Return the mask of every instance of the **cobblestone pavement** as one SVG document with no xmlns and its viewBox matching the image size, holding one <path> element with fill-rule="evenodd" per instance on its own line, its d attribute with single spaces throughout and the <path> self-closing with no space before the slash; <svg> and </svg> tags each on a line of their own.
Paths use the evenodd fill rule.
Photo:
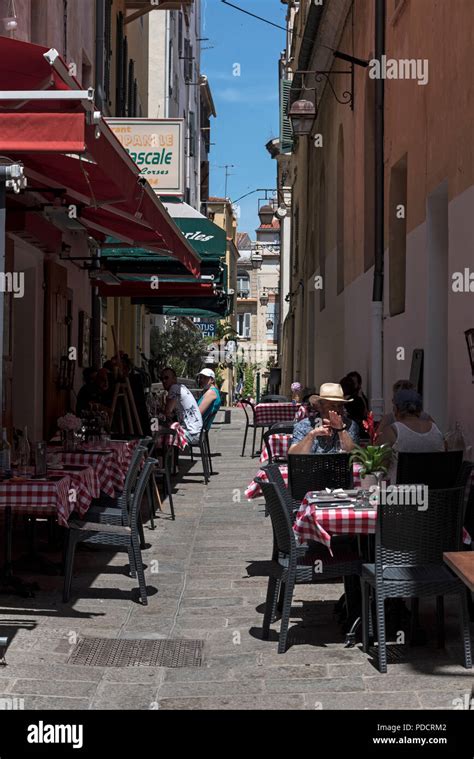
<svg viewBox="0 0 474 759">
<path fill-rule="evenodd" d="M 147 608 L 131 599 L 136 582 L 127 576 L 127 554 L 83 547 L 77 551 L 71 603 L 61 603 L 61 576 L 37 576 L 42 589 L 33 599 L 0 595 L 0 631 L 11 638 L 6 667 L 0 667 L 0 699 L 22 698 L 26 709 L 277 709 L 451 709 L 472 690 L 473 674 L 462 667 L 457 609 L 447 609 L 447 650 L 439 652 L 434 641 L 416 648 L 394 646 L 387 676 L 379 674 L 370 656 L 364 654 L 359 646 L 345 650 L 343 634 L 333 615 L 334 603 L 341 595 L 342 585 L 296 586 L 289 649 L 285 655 L 276 654 L 278 621 L 269 641 L 260 641 L 266 580 L 247 577 L 246 567 L 252 560 L 268 559 L 271 552 L 271 522 L 264 518 L 262 500 L 246 502 L 243 491 L 257 469 L 257 459 L 240 456 L 244 419 L 241 410 L 231 409 L 231 424 L 218 424 L 210 433 L 216 474 L 205 488 L 200 461 L 182 468 L 188 471 L 179 482 L 175 496 L 176 522 L 162 515 L 154 532 L 144 526 L 148 548 L 143 552 L 150 595 Z M 100 668 L 67 664 L 75 640 L 83 635 L 117 638 L 191 638 L 205 640 L 205 655 L 202 667 L 176 668 Z M 434 611 L 430 605 L 422 624 L 431 632 L 434 628 Z"/>
</svg>

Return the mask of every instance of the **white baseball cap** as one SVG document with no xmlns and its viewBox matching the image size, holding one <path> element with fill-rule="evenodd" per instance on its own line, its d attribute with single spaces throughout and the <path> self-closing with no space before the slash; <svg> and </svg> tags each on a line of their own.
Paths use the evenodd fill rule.
<svg viewBox="0 0 474 759">
<path fill-rule="evenodd" d="M 215 372 L 211 369 L 207 368 L 203 368 L 198 374 L 198 376 L 203 375 L 207 377 L 209 377 L 215 380 Z"/>
</svg>

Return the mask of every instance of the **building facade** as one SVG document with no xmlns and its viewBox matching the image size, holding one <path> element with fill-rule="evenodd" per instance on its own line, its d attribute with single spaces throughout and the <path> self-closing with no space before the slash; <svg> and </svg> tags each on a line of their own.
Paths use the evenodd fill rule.
<svg viewBox="0 0 474 759">
<path fill-rule="evenodd" d="M 386 0 L 385 61 L 394 61 L 391 77 L 382 75 L 385 95 L 384 192 L 383 392 L 386 409 L 390 409 L 393 381 L 413 375 L 420 384 L 426 409 L 445 431 L 460 421 L 470 444 L 474 438 L 474 393 L 465 333 L 473 328 L 472 294 L 465 282 L 457 287 L 453 285 L 471 267 L 474 214 L 474 155 L 472 145 L 472 124 L 474 105 L 474 76 L 470 65 L 474 6 L 469 1 L 459 0 L 454 15 L 445 3 L 428 0 Z M 371 395 L 371 369 L 372 296 L 374 279 L 376 200 L 375 108 L 377 71 L 374 66 L 354 68 L 353 107 L 339 103 L 328 85 L 317 89 L 318 113 L 310 136 L 298 138 L 292 155 L 293 217 L 290 309 L 284 325 L 284 359 L 286 384 L 293 378 L 310 385 L 339 380 L 348 370 L 359 370 Z M 344 0 L 318 6 L 303 0 L 296 14 L 291 54 L 293 71 L 344 70 L 348 64 L 333 57 L 331 50 L 346 52 L 368 62 L 374 60 L 376 3 L 362 2 L 355 9 Z M 333 75 L 332 84 L 340 100 L 351 85 L 349 74 Z M 300 78 L 292 99 L 313 99 L 314 93 L 303 89 Z M 455 55 L 446 40 L 455 40 Z M 422 33 L 429 18 L 430 35 Z M 310 37 L 312 45 L 301 43 Z"/>
</svg>

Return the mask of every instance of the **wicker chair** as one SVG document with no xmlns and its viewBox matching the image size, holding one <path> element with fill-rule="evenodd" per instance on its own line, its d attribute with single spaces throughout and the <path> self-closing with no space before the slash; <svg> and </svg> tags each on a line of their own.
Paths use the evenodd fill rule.
<svg viewBox="0 0 474 759">
<path fill-rule="evenodd" d="M 438 489 L 455 487 L 462 465 L 463 451 L 450 451 L 448 452 L 438 452 L 420 453 L 402 452 L 398 453 L 397 474 L 397 484 L 424 484 L 433 489 Z"/>
<path fill-rule="evenodd" d="M 250 574 L 269 576 L 262 633 L 262 639 L 268 639 L 270 626 L 276 614 L 280 587 L 283 591 L 282 610 L 278 654 L 285 653 L 287 646 L 287 640 L 292 601 L 295 584 L 308 584 L 319 583 L 342 576 L 360 575 L 362 563 L 357 554 L 351 553 L 332 557 L 324 546 L 315 544 L 310 547 L 297 546 L 290 516 L 281 493 L 275 484 L 258 480 L 265 497 L 266 506 L 271 518 L 274 537 L 273 555 L 269 562 L 256 562 L 249 566 Z"/>
<path fill-rule="evenodd" d="M 138 578 L 140 599 L 143 604 L 147 606 L 147 596 L 138 529 L 138 521 L 141 503 L 154 467 L 157 461 L 151 457 L 146 460 L 136 486 L 132 499 L 128 517 L 128 525 L 116 525 L 70 519 L 68 526 L 65 575 L 63 593 L 63 602 L 67 603 L 70 596 L 73 568 L 76 545 L 80 542 L 98 545 L 124 547 L 128 550 L 130 569 L 130 576 Z"/>
<path fill-rule="evenodd" d="M 289 487 L 292 497 L 300 502 L 308 491 L 315 490 L 321 490 L 325 488 L 340 488 L 349 489 L 353 487 L 353 479 L 352 468 L 349 463 L 349 453 L 334 453 L 330 454 L 289 454 L 288 459 L 288 467 Z"/>
<path fill-rule="evenodd" d="M 297 512 L 300 506 L 300 502 L 292 498 L 289 490 L 286 486 L 278 464 L 274 463 L 270 463 L 264 468 L 267 476 L 268 482 L 274 484 L 281 495 L 286 508 L 290 517 L 291 522 L 293 523 Z"/>
<path fill-rule="evenodd" d="M 87 512 L 87 520 L 104 524 L 119 525 L 128 525 L 131 500 L 141 466 L 147 453 L 147 449 L 139 445 L 134 449 L 125 480 L 123 492 L 117 498 L 109 505 L 105 506 L 98 504 L 91 505 Z M 139 522 L 139 529 L 142 533 L 141 520 Z M 144 541 L 142 535 L 142 545 Z"/>
<path fill-rule="evenodd" d="M 276 433 L 270 429 L 265 432 L 263 438 L 264 444 L 267 451 L 268 457 L 268 461 L 271 463 L 275 461 L 286 462 L 288 460 L 287 456 L 274 456 L 271 444 L 271 438 L 276 434 L 285 434 L 289 439 L 290 443 L 292 434 L 284 433 Z"/>
<path fill-rule="evenodd" d="M 361 581 L 363 605 L 363 650 L 367 653 L 369 642 L 369 588 L 374 588 L 375 594 L 378 641 L 378 660 L 380 672 L 386 673 L 387 667 L 384 602 L 386 598 L 413 598 L 436 596 L 437 602 L 438 644 L 444 644 L 444 595 L 457 594 L 460 603 L 464 649 L 464 665 L 467 669 L 472 667 L 468 608 L 465 588 L 462 582 L 452 574 L 443 562 L 443 551 L 456 551 L 460 548 L 464 506 L 464 489 L 460 487 L 440 490 L 430 490 L 428 508 L 422 511 L 413 506 L 385 504 L 379 508 L 376 533 L 375 552 L 375 564 L 363 564 Z"/>
</svg>

